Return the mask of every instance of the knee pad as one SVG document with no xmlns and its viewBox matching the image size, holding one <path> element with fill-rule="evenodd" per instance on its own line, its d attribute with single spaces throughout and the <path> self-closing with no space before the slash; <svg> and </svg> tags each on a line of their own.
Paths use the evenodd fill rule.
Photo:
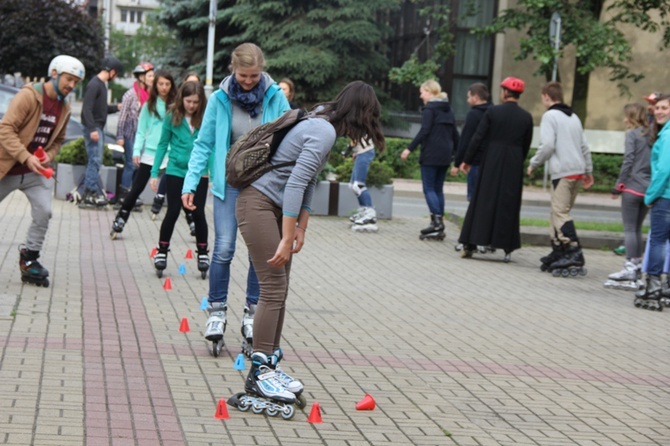
<svg viewBox="0 0 670 446">
<path fill-rule="evenodd" d="M 572 241 L 578 241 L 578 239 L 575 228 L 574 224 L 575 223 L 571 220 L 565 223 L 564 223 L 560 229 L 561 233 Z"/>
<path fill-rule="evenodd" d="M 357 197 L 359 197 L 367 188 L 365 183 L 357 181 L 354 181 L 349 183 L 350 188 L 356 196 Z"/>
</svg>

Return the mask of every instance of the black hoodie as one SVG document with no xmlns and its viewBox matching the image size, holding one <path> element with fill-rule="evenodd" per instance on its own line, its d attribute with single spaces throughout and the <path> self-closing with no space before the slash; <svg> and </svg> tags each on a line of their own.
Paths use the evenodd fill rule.
<svg viewBox="0 0 670 446">
<path fill-rule="evenodd" d="M 412 152 L 420 143 L 421 149 L 419 164 L 427 166 L 449 166 L 452 160 L 452 153 L 458 146 L 459 136 L 455 124 L 455 118 L 448 101 L 444 100 L 431 100 L 422 108 L 422 120 L 421 129 L 409 145 L 408 148 Z"/>
</svg>

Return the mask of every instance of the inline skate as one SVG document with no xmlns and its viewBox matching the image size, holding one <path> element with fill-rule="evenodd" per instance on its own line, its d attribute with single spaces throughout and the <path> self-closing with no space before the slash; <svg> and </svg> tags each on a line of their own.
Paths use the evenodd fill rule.
<svg viewBox="0 0 670 446">
<path fill-rule="evenodd" d="M 158 278 L 162 278 L 163 272 L 167 266 L 167 257 L 169 250 L 169 244 L 160 242 L 155 255 L 154 260 L 154 265 L 156 272 Z"/>
<path fill-rule="evenodd" d="M 365 209 L 365 207 L 359 207 L 349 218 L 350 222 L 353 223 L 358 219 L 359 219 L 361 215 Z"/>
<path fill-rule="evenodd" d="M 198 252 L 198 256 L 197 260 L 198 262 L 197 266 L 203 280 L 206 279 L 207 275 L 210 265 L 210 260 L 208 256 L 208 251 L 206 247 L 198 247 L 197 252 Z"/>
<path fill-rule="evenodd" d="M 130 190 L 122 187 L 119 193 L 119 197 L 113 205 L 113 210 L 120 210 Z M 142 199 L 138 197 L 135 202 L 135 204 L 132 209 L 132 211 L 137 212 L 142 212 L 143 208 L 143 204 Z"/>
<path fill-rule="evenodd" d="M 82 199 L 77 206 L 81 209 L 106 210 L 109 203 L 109 201 L 105 195 L 96 191 L 86 190 Z"/>
<path fill-rule="evenodd" d="M 444 232 L 445 226 L 443 222 L 443 216 L 435 214 L 431 214 L 431 224 L 427 227 L 421 230 L 420 240 L 437 240 L 441 241 L 445 239 L 446 236 Z"/>
<path fill-rule="evenodd" d="M 251 409 L 253 413 L 260 414 L 264 412 L 272 418 L 278 415 L 287 420 L 293 418 L 295 411 L 294 405 L 297 400 L 295 394 L 289 391 L 278 377 L 277 372 L 272 368 L 270 360 L 264 353 L 256 352 L 251 356 L 252 364 L 245 383 L 245 391 L 233 395 L 226 403 L 242 411 L 247 411 Z"/>
<path fill-rule="evenodd" d="M 251 357 L 253 350 L 253 330 L 254 318 L 257 305 L 255 304 L 249 304 L 245 306 L 244 315 L 242 319 L 241 332 L 243 339 L 241 347 L 242 349 L 242 353 L 248 357 Z"/>
<path fill-rule="evenodd" d="M 304 386 L 299 380 L 295 379 L 289 375 L 279 366 L 279 362 L 283 359 L 283 354 L 281 348 L 276 349 L 270 359 L 271 367 L 273 367 L 279 380 L 283 383 L 286 388 L 296 396 L 296 405 L 300 408 L 306 407 L 306 400 L 303 394 Z"/>
<path fill-rule="evenodd" d="M 564 254 L 564 247 L 560 244 L 556 245 L 552 243 L 552 250 L 549 254 L 545 256 L 540 259 L 541 264 L 540 267 L 541 271 L 545 272 L 549 271 L 551 264 L 561 258 Z"/>
<path fill-rule="evenodd" d="M 117 214 L 113 223 L 112 228 L 110 232 L 110 236 L 112 240 L 117 238 L 118 234 L 122 233 L 126 223 L 129 217 L 129 213 L 127 210 L 121 209 Z"/>
<path fill-rule="evenodd" d="M 585 276 L 588 270 L 584 267 L 585 261 L 581 247 L 578 245 L 576 246 L 571 246 L 566 248 L 562 257 L 550 264 L 549 269 L 554 277 L 568 277 Z"/>
<path fill-rule="evenodd" d="M 151 209 L 152 217 L 151 215 L 152 220 L 156 220 L 157 217 L 161 210 L 164 203 L 165 197 L 163 194 L 158 194 L 154 197 Z"/>
<path fill-rule="evenodd" d="M 376 212 L 373 207 L 365 207 L 363 211 L 359 213 L 357 217 L 353 222 L 351 229 L 355 232 L 377 232 L 378 230 Z"/>
<path fill-rule="evenodd" d="M 640 262 L 636 262 L 628 259 L 624 264 L 624 266 L 622 270 L 618 272 L 610 274 L 607 281 L 603 284 L 605 288 L 634 291 L 644 288 L 644 282 L 640 280 L 640 272 L 641 266 Z"/>
<path fill-rule="evenodd" d="M 48 279 L 49 273 L 40 263 L 37 259 L 39 258 L 39 251 L 28 250 L 23 244 L 19 248 L 20 255 L 19 264 L 21 275 L 22 283 L 30 283 L 38 286 L 47 287 L 49 286 L 49 281 Z"/>
<path fill-rule="evenodd" d="M 209 317 L 206 323 L 205 339 L 212 342 L 210 353 L 215 357 L 219 356 L 224 345 L 224 334 L 227 323 L 227 306 L 226 302 L 209 302 L 207 310 Z"/>
<path fill-rule="evenodd" d="M 635 292 L 634 307 L 652 310 L 662 311 L 665 303 L 664 300 L 662 285 L 660 276 L 648 275 L 645 289 Z"/>
</svg>

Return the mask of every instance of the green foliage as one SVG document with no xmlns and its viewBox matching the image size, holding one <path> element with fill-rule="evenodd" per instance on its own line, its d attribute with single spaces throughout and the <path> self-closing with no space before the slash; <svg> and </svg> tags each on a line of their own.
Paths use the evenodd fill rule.
<svg viewBox="0 0 670 446">
<path fill-rule="evenodd" d="M 436 74 L 440 67 L 438 63 L 433 60 L 428 60 L 425 62 L 419 62 L 417 54 L 413 54 L 401 67 L 394 67 L 389 72 L 389 79 L 393 82 L 400 84 L 409 83 L 418 87 L 427 80 L 432 79 L 436 79 Z"/>
<path fill-rule="evenodd" d="M 387 164 L 376 159 L 375 158 L 370 165 L 366 182 L 366 186 L 381 187 L 387 184 L 391 184 L 394 176 L 393 169 Z M 349 182 L 351 178 L 354 162 L 353 158 L 348 158 L 336 168 L 335 171 L 338 176 L 338 181 L 343 182 Z"/>
<path fill-rule="evenodd" d="M 77 165 L 87 165 L 88 161 L 84 138 L 79 138 L 62 146 L 55 160 L 58 163 Z M 108 146 L 104 144 L 102 164 L 105 166 L 113 166 L 114 164 L 111 152 Z"/>
<path fill-rule="evenodd" d="M 623 156 L 618 154 L 610 154 L 592 153 L 594 184 L 589 191 L 600 192 L 609 192 L 615 185 L 620 172 L 621 165 L 623 161 Z M 543 166 L 533 171 L 532 179 L 524 175 L 524 184 L 541 187 L 543 182 Z M 524 163 L 524 174 L 528 166 L 530 160 L 536 151 L 535 149 L 532 149 Z"/>
<path fill-rule="evenodd" d="M 0 72 L 20 72 L 25 76 L 46 77 L 49 64 L 52 58 L 60 54 L 66 54 L 80 59 L 84 64 L 89 75 L 96 70 L 102 57 L 104 48 L 102 29 L 98 22 L 81 12 L 72 0 L 1 0 L 0 5 L 1 30 L 0 35 Z"/>
</svg>

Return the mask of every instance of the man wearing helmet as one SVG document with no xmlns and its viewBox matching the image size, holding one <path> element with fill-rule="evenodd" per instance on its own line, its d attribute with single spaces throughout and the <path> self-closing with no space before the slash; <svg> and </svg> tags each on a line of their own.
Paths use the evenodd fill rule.
<svg viewBox="0 0 670 446">
<path fill-rule="evenodd" d="M 16 189 L 21 190 L 27 197 L 31 205 L 32 222 L 29 228 L 25 245 L 20 248 L 20 267 L 23 281 L 43 286 L 48 286 L 48 271 L 37 261 L 45 239 L 51 214 L 54 181 L 51 177 L 53 171 L 47 168 L 56 156 L 65 137 L 66 127 L 70 117 L 70 105 L 65 98 L 85 76 L 85 66 L 76 58 L 60 54 L 52 60 L 48 69 L 49 80 L 43 83 L 27 84 L 16 94 L 0 123 L 0 201 Z"/>
<path fill-rule="evenodd" d="M 99 171 L 102 163 L 103 143 L 103 130 L 106 124 L 108 114 L 117 112 L 120 106 L 107 104 L 107 88 L 106 83 L 123 74 L 123 65 L 116 57 L 108 56 L 103 59 L 101 71 L 89 81 L 84 94 L 81 117 L 85 130 L 84 135 L 88 160 L 84 181 L 85 190 L 82 207 L 98 207 L 106 205 L 108 201 L 99 188 Z"/>
<path fill-rule="evenodd" d="M 532 116 L 518 105 L 519 98 L 524 89 L 524 82 L 519 78 L 507 77 L 501 84 L 500 98 L 501 104 L 488 109 L 482 118 L 463 158 L 460 168 L 466 174 L 478 154 L 483 154 L 476 186 L 465 217 L 459 240 L 463 245 L 462 258 L 471 257 L 477 246 L 487 247 L 491 250 L 502 248 L 505 252 L 505 262 L 509 262 L 511 258 L 510 253 L 521 246 L 519 222 L 523 184 L 523 163 L 529 151 L 532 137 L 533 127 Z"/>
<path fill-rule="evenodd" d="M 541 260 L 543 270 L 558 271 L 574 268 L 582 268 L 585 262 L 570 212 L 581 184 L 587 189 L 594 183 L 592 172 L 593 167 L 591 155 L 579 117 L 564 103 L 562 87 L 559 82 L 549 82 L 542 87 L 542 103 L 547 109 L 542 118 L 540 126 L 540 141 L 537 153 L 531 160 L 527 170 L 529 177 L 537 167 L 541 166 L 547 161 L 552 184 L 550 220 L 550 228 L 552 252 Z"/>
</svg>

